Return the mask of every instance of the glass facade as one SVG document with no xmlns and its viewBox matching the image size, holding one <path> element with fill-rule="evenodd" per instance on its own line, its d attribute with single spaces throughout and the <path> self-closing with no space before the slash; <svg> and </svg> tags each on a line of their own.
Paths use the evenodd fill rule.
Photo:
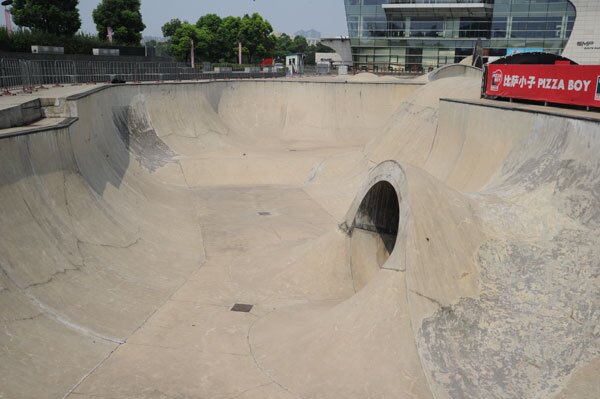
<svg viewBox="0 0 600 399">
<path fill-rule="evenodd" d="M 533 48 L 559 54 L 566 44 L 574 24 L 576 12 L 569 0 L 344 0 L 355 69 L 378 71 L 401 71 L 424 72 L 443 65 L 457 62 L 472 54 L 476 39 L 483 39 L 484 56 L 494 57 L 503 56 L 511 49 Z"/>
</svg>

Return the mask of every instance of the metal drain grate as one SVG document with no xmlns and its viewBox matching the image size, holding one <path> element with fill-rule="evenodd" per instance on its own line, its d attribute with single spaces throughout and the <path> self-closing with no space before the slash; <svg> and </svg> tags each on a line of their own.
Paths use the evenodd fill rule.
<svg viewBox="0 0 600 399">
<path fill-rule="evenodd" d="M 246 313 L 251 311 L 253 307 L 253 305 L 247 304 L 242 304 L 236 303 L 231 309 L 231 311 L 236 312 L 246 312 Z"/>
<path fill-rule="evenodd" d="M 270 212 L 262 211 L 258 212 L 258 215 L 263 216 L 270 216 L 271 214 Z"/>
</svg>

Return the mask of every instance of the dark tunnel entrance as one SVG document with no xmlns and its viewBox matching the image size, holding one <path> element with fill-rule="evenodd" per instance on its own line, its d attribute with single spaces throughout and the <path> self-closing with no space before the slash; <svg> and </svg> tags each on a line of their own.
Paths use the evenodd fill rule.
<svg viewBox="0 0 600 399">
<path fill-rule="evenodd" d="M 374 185 L 369 191 L 362 201 L 354 221 L 354 228 L 370 231 L 379 234 L 384 243 L 389 254 L 393 251 L 398 231 L 399 217 L 399 206 L 398 197 L 394 188 L 391 184 L 385 181 L 381 181 Z"/>
<path fill-rule="evenodd" d="M 351 237 L 351 266 L 355 290 L 362 288 L 380 269 L 390 256 L 395 247 L 398 231 L 400 210 L 398 196 L 395 189 L 389 182 L 381 181 L 372 186 L 362 201 L 354 219 Z"/>
</svg>

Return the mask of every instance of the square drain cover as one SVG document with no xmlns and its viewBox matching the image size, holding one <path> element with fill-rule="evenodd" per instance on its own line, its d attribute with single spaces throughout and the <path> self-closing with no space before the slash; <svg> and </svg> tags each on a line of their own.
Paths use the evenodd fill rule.
<svg viewBox="0 0 600 399">
<path fill-rule="evenodd" d="M 253 307 L 253 305 L 247 304 L 242 304 L 236 303 L 231 309 L 231 311 L 238 312 L 250 312 Z"/>
</svg>

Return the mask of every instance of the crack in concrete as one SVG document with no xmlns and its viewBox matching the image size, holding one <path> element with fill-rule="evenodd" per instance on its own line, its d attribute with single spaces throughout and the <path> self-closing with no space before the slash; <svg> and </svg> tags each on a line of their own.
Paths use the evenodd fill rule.
<svg viewBox="0 0 600 399">
<path fill-rule="evenodd" d="M 133 241 L 127 244 L 123 245 L 117 245 L 100 243 L 100 244 L 91 243 L 82 241 L 82 243 L 87 245 L 104 247 L 108 248 L 121 249 L 128 249 L 138 244 L 139 244 L 142 239 L 140 236 Z"/>
<path fill-rule="evenodd" d="M 53 281 L 56 276 L 66 274 L 70 271 L 81 271 L 82 268 L 86 266 L 85 259 L 80 246 L 82 244 L 86 245 L 120 249 L 128 249 L 138 244 L 143 239 L 139 236 L 133 241 L 122 246 L 102 243 L 97 244 L 81 240 L 73 233 L 75 237 L 77 250 L 82 263 L 80 264 L 75 263 L 65 256 L 65 260 L 71 264 L 74 268 L 64 268 L 53 273 L 44 281 L 30 284 L 22 287 L 17 284 L 15 284 L 18 288 L 23 290 L 44 285 Z M 23 197 L 23 201 L 30 215 L 42 230 L 44 230 L 35 216 L 28 202 Z M 72 230 L 73 228 L 71 211 L 70 213 L 68 200 L 65 193 L 65 204 L 70 220 Z M 8 273 L 3 269 L 4 274 L 8 277 Z M 138 234 L 140 233 L 140 229 L 138 226 Z"/>
<path fill-rule="evenodd" d="M 136 235 L 137 237 L 135 240 L 129 243 L 122 246 L 121 245 L 117 245 L 101 243 L 98 244 L 85 241 L 80 239 L 75 232 L 73 221 L 74 217 L 71 211 L 69 199 L 67 189 L 67 175 L 63 170 L 63 193 L 65 201 L 65 208 L 67 212 L 71 229 L 72 232 L 77 241 L 78 247 L 80 243 L 93 246 L 98 246 L 121 249 L 126 249 L 131 247 L 139 243 L 141 239 L 141 228 L 142 227 L 138 226 Z M 80 248 L 78 248 L 79 255 L 83 259 Z M 142 196 L 146 197 L 144 193 L 142 191 Z"/>
<path fill-rule="evenodd" d="M 75 393 L 74 391 L 80 386 L 82 382 L 86 379 L 102 365 L 105 361 L 109 359 L 112 354 L 122 345 L 120 344 L 119 344 L 112 350 L 86 374 L 70 389 L 67 392 L 62 398 L 63 399 L 67 399 L 70 395 Z M 91 396 L 93 395 L 82 394 L 80 395 L 84 395 Z"/>
<path fill-rule="evenodd" d="M 424 298 L 434 303 L 439 306 L 442 310 L 445 310 L 450 311 L 450 307 L 445 305 L 436 299 L 420 293 L 421 292 L 414 291 L 410 289 L 409 290 L 409 291 L 416 295 L 421 296 L 419 297 Z"/>
<path fill-rule="evenodd" d="M 27 289 L 39 287 L 50 283 L 57 277 L 60 275 L 66 275 L 68 272 L 73 271 L 81 271 L 81 268 L 85 266 L 83 265 L 79 265 L 81 266 L 77 266 L 74 268 L 65 268 L 61 270 L 59 270 L 51 274 L 49 278 L 44 281 L 39 282 L 35 283 L 32 283 L 21 288 L 23 290 L 27 290 Z"/>
<path fill-rule="evenodd" d="M 70 221 L 72 231 L 74 231 L 73 219 L 73 215 L 71 213 L 67 190 L 67 176 L 64 170 L 63 172 L 63 193 L 65 201 L 65 206 L 69 219 L 69 223 Z"/>
<path fill-rule="evenodd" d="M 22 288 L 20 285 L 13 281 L 18 288 L 22 290 L 25 290 L 29 288 L 38 286 L 46 284 L 52 281 L 56 275 L 61 274 L 65 274 L 69 271 L 78 271 L 85 266 L 85 262 L 80 249 L 79 245 L 81 241 L 78 238 L 76 245 L 82 262 L 81 264 L 77 264 L 70 260 L 69 258 L 65 257 L 65 260 L 71 264 L 75 268 L 66 268 L 57 271 L 50 275 L 50 276 L 46 281 L 35 283 L 30 284 Z M 43 227 L 34 215 L 33 211 L 27 201 L 22 197 L 23 202 L 29 213 L 31 217 L 41 229 L 45 232 Z M 8 273 L 4 273 L 8 276 Z"/>
<path fill-rule="evenodd" d="M 429 161 L 430 158 L 432 153 L 435 146 L 436 141 L 438 140 L 439 126 L 438 124 L 435 129 L 434 136 L 431 142 L 430 148 L 429 148 L 427 156 L 426 157 L 425 156 L 426 162 Z"/>
<path fill-rule="evenodd" d="M 68 395 L 77 396 L 81 396 L 97 398 L 104 399 L 120 399 L 115 397 L 110 396 L 98 395 L 94 394 L 84 393 L 73 392 Z M 63 397 L 63 399 L 67 398 L 65 397 Z"/>
<path fill-rule="evenodd" d="M 6 319 L 2 321 L 2 323 L 7 324 L 15 323 L 23 321 L 31 321 L 36 319 L 44 315 L 44 313 L 35 314 L 37 315 L 22 318 L 14 319 Z"/>
<path fill-rule="evenodd" d="M 133 330 L 123 341 L 119 342 L 116 348 L 115 348 L 103 359 L 93 368 L 87 373 L 64 395 L 62 399 L 67 399 L 68 396 L 75 392 L 76 389 L 90 376 L 108 360 L 118 349 L 118 348 L 127 343 L 129 338 L 135 334 L 146 325 L 151 318 L 170 301 L 171 301 L 173 296 L 186 284 L 189 279 L 185 279 L 173 292 L 170 296 L 143 320 L 138 327 Z M 199 269 L 206 261 L 206 257 L 201 263 Z M 204 245 L 204 241 L 202 241 L 203 247 Z"/>
<path fill-rule="evenodd" d="M 212 355 L 224 355 L 238 357 L 250 357 L 249 353 L 244 354 L 244 353 L 227 352 L 215 351 L 208 351 L 197 349 L 190 347 L 179 347 L 163 345 L 148 344 L 131 342 L 127 342 L 128 345 L 162 349 L 180 351 L 191 351 L 197 353 Z"/>
<path fill-rule="evenodd" d="M 275 384 L 272 382 L 268 382 L 270 383 L 267 383 L 252 387 L 245 390 L 228 398 L 229 399 L 235 399 L 240 397 L 245 393 L 260 389 L 261 388 L 269 386 Z"/>
<path fill-rule="evenodd" d="M 278 386 L 293 396 L 300 399 L 304 399 L 299 393 L 294 392 L 277 381 L 263 368 L 261 366 L 257 360 L 252 347 L 250 340 L 250 335 L 253 328 L 256 324 L 256 323 L 263 318 L 258 318 L 249 326 L 247 336 L 246 336 L 248 347 L 250 352 L 250 356 L 258 370 L 266 377 Z M 267 315 L 271 313 L 270 311 Z"/>
<path fill-rule="evenodd" d="M 575 318 L 574 314 L 575 310 L 573 309 L 571 309 L 571 312 L 569 318 L 575 322 L 580 325 L 583 325 L 583 323 Z"/>
<path fill-rule="evenodd" d="M 409 289 L 409 291 L 415 294 L 432 302 L 436 304 L 441 308 L 444 309 L 448 308 L 448 309 L 450 308 L 444 305 L 439 301 L 435 299 L 418 292 L 415 291 L 411 289 Z"/>
<path fill-rule="evenodd" d="M 177 160 L 176 162 L 179 166 L 182 176 L 187 187 L 187 188 L 191 190 L 191 187 L 187 179 L 187 177 L 184 171 L 182 164 L 180 160 Z"/>
<path fill-rule="evenodd" d="M 229 309 L 232 305 L 225 305 L 210 303 L 196 301 L 192 300 L 178 299 L 170 299 L 170 301 L 175 302 L 186 303 L 190 303 L 202 306 L 212 307 L 216 307 L 225 309 Z"/>
</svg>

